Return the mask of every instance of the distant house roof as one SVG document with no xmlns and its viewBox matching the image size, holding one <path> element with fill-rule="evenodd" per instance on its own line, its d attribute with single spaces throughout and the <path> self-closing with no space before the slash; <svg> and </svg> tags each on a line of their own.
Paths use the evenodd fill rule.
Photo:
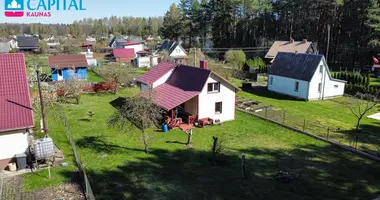
<svg viewBox="0 0 380 200">
<path fill-rule="evenodd" d="M 150 51 L 145 50 L 141 50 L 141 51 L 136 52 L 136 54 L 152 54 L 152 52 Z"/>
<path fill-rule="evenodd" d="M 77 55 L 65 55 L 49 56 L 48 59 L 48 63 L 51 68 L 70 68 L 75 67 L 73 68 L 80 67 L 87 67 L 88 64 L 87 63 L 86 56 L 83 54 L 79 54 Z"/>
<path fill-rule="evenodd" d="M 28 84 L 24 54 L 15 53 L 17 54 L 0 54 L 0 67 L 1 71 L 0 76 L 0 131 L 5 131 L 16 130 L 34 127 L 34 121 L 29 88 L 28 89 Z"/>
<path fill-rule="evenodd" d="M 178 65 L 178 66 L 174 63 L 167 63 L 162 64 L 156 65 L 156 69 L 154 68 L 141 77 L 138 78 L 137 82 L 142 82 L 141 79 L 148 79 L 153 80 L 148 82 L 152 83 L 158 79 L 171 70 L 174 69 L 169 79 L 164 83 L 153 89 L 154 97 L 153 102 L 166 110 L 170 110 L 174 108 L 196 96 L 201 93 L 207 81 L 211 74 L 213 74 L 221 79 L 234 88 L 237 88 L 218 75 L 207 69 L 203 69 L 184 65 Z M 142 92 L 142 95 L 147 97 L 147 92 Z M 154 73 L 148 73 L 154 69 Z M 162 74 L 158 77 L 157 74 Z"/>
<path fill-rule="evenodd" d="M 273 64 L 269 69 L 269 74 L 274 75 L 306 81 L 310 82 L 321 61 L 324 57 L 323 55 L 315 54 L 293 53 L 279 52 L 274 60 Z"/>
<path fill-rule="evenodd" d="M 17 41 L 19 50 L 20 49 L 35 49 L 39 48 L 39 41 L 38 37 L 32 36 L 17 36 Z"/>
<path fill-rule="evenodd" d="M 127 42 L 128 41 L 123 38 L 121 38 L 113 37 L 109 44 L 110 48 L 114 43 L 114 42 L 121 43 Z"/>
<path fill-rule="evenodd" d="M 275 41 L 271 48 L 270 49 L 267 53 L 265 57 L 265 58 L 272 59 L 270 58 L 275 58 L 278 53 L 280 52 L 284 52 L 295 53 L 295 52 L 300 53 L 306 53 L 307 51 L 310 47 L 312 43 L 313 42 L 305 41 L 307 40 L 303 41 Z"/>
<path fill-rule="evenodd" d="M 159 52 L 164 51 L 168 51 L 170 55 L 172 52 L 173 54 L 173 52 L 177 46 L 180 46 L 183 50 L 186 54 L 186 52 L 178 42 L 171 40 L 166 39 L 161 45 L 158 51 Z"/>
<path fill-rule="evenodd" d="M 139 45 L 143 43 L 139 42 L 133 42 L 129 41 L 127 42 L 119 43 L 123 46 L 128 46 L 135 45 Z"/>
<path fill-rule="evenodd" d="M 134 58 L 135 56 L 135 52 L 133 48 L 126 48 L 128 49 L 122 48 L 116 48 L 114 49 L 113 50 L 113 56 L 119 58 Z"/>
<path fill-rule="evenodd" d="M 136 81 L 147 85 L 151 85 L 152 84 L 167 73 L 171 70 L 175 68 L 177 65 L 176 63 L 162 62 L 152 68 L 142 76 L 138 77 Z"/>
<path fill-rule="evenodd" d="M 0 53 L 8 53 L 10 50 L 10 43 L 8 42 L 0 42 Z"/>
</svg>

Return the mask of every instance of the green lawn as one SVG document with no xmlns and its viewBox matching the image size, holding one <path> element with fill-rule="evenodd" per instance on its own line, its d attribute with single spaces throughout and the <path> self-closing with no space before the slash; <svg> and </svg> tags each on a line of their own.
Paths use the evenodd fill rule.
<svg viewBox="0 0 380 200">
<path fill-rule="evenodd" d="M 93 94 L 83 95 L 80 105 L 66 105 L 65 110 L 72 134 L 76 141 L 81 157 L 87 168 L 94 193 L 97 199 L 372 199 L 380 194 L 380 173 L 378 164 L 309 137 L 288 130 L 238 111 L 235 121 L 224 123 L 223 125 L 194 130 L 193 149 L 187 149 L 184 144 L 187 139 L 185 134 L 178 130 L 165 133 L 149 129 L 151 154 L 144 154 L 140 131 L 131 126 L 123 130 L 108 127 L 106 123 L 115 110 L 109 103 L 120 96 L 130 96 L 136 93 L 138 89 L 125 89 L 119 95 L 105 94 Z M 65 153 L 67 162 L 72 166 L 68 168 L 57 167 L 52 169 L 53 175 L 51 180 L 47 180 L 47 171 L 25 175 L 26 189 L 35 189 L 64 182 L 71 179 L 74 169 L 73 157 L 62 124 L 53 109 L 48 109 L 48 123 L 51 136 Z M 286 171 L 294 171 L 301 176 L 291 183 L 281 183 L 273 179 L 272 174 L 281 170 Z M 223 145 L 223 156 L 218 156 L 218 161 L 214 164 L 209 161 L 211 154 L 212 136 L 217 136 Z M 246 154 L 246 167 L 248 179 L 241 179 L 241 157 Z M 87 113 L 90 109 L 95 115 L 92 121 L 87 121 Z M 238 95 L 249 95 L 242 92 Z"/>
<path fill-rule="evenodd" d="M 87 77 L 88 75 L 87 81 L 92 82 L 104 82 L 105 80 L 93 71 L 92 70 L 88 70 L 87 73 Z"/>
<path fill-rule="evenodd" d="M 372 77 L 370 80 L 370 85 L 380 85 L 380 78 L 378 78 Z"/>
</svg>

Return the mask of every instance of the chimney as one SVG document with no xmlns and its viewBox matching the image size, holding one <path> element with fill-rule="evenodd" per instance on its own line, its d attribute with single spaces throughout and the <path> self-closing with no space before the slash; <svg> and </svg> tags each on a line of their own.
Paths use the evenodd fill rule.
<svg viewBox="0 0 380 200">
<path fill-rule="evenodd" d="M 203 69 L 208 69 L 208 62 L 203 60 L 201 60 L 200 63 L 200 68 Z"/>
<path fill-rule="evenodd" d="M 309 41 L 307 39 L 303 39 L 303 43 L 307 43 Z"/>
</svg>

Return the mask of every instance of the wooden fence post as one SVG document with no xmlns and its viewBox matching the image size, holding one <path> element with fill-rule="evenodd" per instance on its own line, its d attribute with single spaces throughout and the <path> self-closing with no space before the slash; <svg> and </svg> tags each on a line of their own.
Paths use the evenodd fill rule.
<svg viewBox="0 0 380 200">
<path fill-rule="evenodd" d="M 304 119 L 303 130 L 304 131 L 305 131 L 306 125 L 306 119 Z"/>
<path fill-rule="evenodd" d="M 218 138 L 219 137 L 213 137 L 215 136 L 212 137 L 214 141 L 213 142 L 213 146 L 212 150 L 213 158 L 214 160 L 216 153 L 216 149 Z"/>
<path fill-rule="evenodd" d="M 245 159 L 245 155 L 242 155 L 242 178 L 245 179 L 246 177 L 245 160 L 247 159 Z"/>
<path fill-rule="evenodd" d="M 327 133 L 327 140 L 329 140 L 329 138 L 330 128 L 328 126 Z"/>
</svg>

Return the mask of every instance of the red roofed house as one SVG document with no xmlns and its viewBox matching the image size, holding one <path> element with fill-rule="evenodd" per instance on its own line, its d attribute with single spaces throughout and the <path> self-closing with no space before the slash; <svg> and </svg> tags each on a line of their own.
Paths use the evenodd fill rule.
<svg viewBox="0 0 380 200">
<path fill-rule="evenodd" d="M 235 98 L 238 88 L 214 72 L 207 68 L 207 61 L 201 61 L 200 68 L 183 65 L 174 63 L 162 62 L 142 76 L 137 78 L 141 91 L 153 90 L 154 97 L 153 102 L 167 111 L 172 118 L 176 115 L 184 122 L 191 124 L 196 121 L 201 121 L 206 119 L 215 123 L 227 121 L 235 119 Z"/>
<path fill-rule="evenodd" d="M 117 48 L 113 49 L 113 57 L 115 62 L 131 63 L 135 58 L 135 50 L 131 48 L 129 49 L 120 48 Z"/>
<path fill-rule="evenodd" d="M 0 171 L 4 169 L 15 156 L 17 154 L 25 153 L 29 146 L 28 140 L 29 132 L 28 130 L 34 126 L 34 121 L 30 95 L 27 78 L 24 54 L 20 54 L 1 54 L 0 57 Z"/>
</svg>

